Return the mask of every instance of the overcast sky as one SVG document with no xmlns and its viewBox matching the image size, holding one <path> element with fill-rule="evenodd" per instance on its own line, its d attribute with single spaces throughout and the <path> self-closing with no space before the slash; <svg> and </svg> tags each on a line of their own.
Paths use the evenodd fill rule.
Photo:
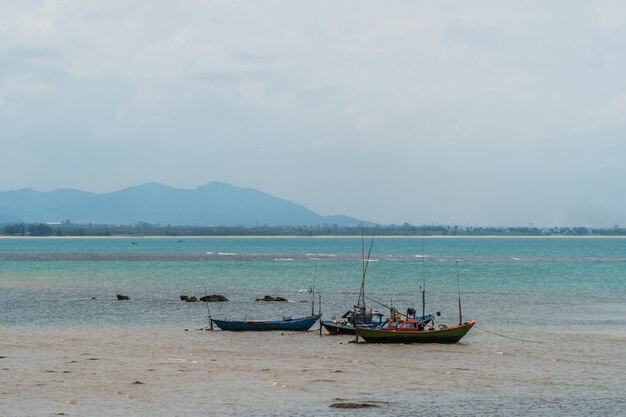
<svg viewBox="0 0 626 417">
<path fill-rule="evenodd" d="M 101 193 L 154 181 L 181 188 L 193 188 L 214 180 L 254 188 L 304 205 L 321 214 L 344 214 L 383 223 L 486 225 L 549 225 L 626 226 L 626 3 L 618 1 L 305 1 L 4 1 L 0 1 L 0 191 L 30 187 L 43 191 L 69 187 Z"/>
</svg>

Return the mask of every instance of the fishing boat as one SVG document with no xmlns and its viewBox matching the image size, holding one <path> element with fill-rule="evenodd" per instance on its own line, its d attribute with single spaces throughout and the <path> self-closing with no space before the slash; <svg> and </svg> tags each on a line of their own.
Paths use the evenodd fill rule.
<svg viewBox="0 0 626 417">
<path fill-rule="evenodd" d="M 321 317 L 321 313 L 314 315 L 296 318 L 284 317 L 280 320 L 237 320 L 217 319 L 211 318 L 211 322 L 222 330 L 229 331 L 273 331 L 277 330 L 288 331 L 308 331 Z"/>
<path fill-rule="evenodd" d="M 365 278 L 375 235 L 375 230 L 371 240 L 367 258 L 365 258 L 365 247 L 363 235 L 363 229 L 361 229 L 362 251 L 362 280 L 357 305 L 354 306 L 352 310 L 347 311 L 340 319 L 325 320 L 321 321 L 321 325 L 331 335 L 355 335 L 355 331 L 356 327 L 378 328 L 383 324 L 383 314 L 377 311 L 367 310 L 365 304 Z"/>
<path fill-rule="evenodd" d="M 321 321 L 323 328 L 331 335 L 354 335 L 356 327 L 379 328 L 383 323 L 383 314 L 377 311 L 362 312 L 361 315 L 352 310 L 343 315 L 341 320 L 336 319 Z"/>
<path fill-rule="evenodd" d="M 434 326 L 425 326 L 417 319 L 408 318 L 404 317 L 400 318 L 395 317 L 387 319 L 380 329 L 373 329 L 361 327 L 357 327 L 357 335 L 361 337 L 368 343 L 457 343 L 464 337 L 475 324 L 476 320 L 467 321 L 453 326 L 448 327 L 444 325 Z"/>
<path fill-rule="evenodd" d="M 442 314 L 440 313 L 425 315 L 425 279 L 422 289 L 422 316 L 417 317 L 415 309 L 409 308 L 406 315 L 399 313 L 395 307 L 390 307 L 390 316 L 379 329 L 356 327 L 357 340 L 360 335 L 368 343 L 457 343 L 467 334 L 476 323 L 477 320 L 463 321 L 462 314 L 460 283 L 457 260 L 458 309 L 459 323 L 449 327 L 443 324 L 437 325 L 434 320 Z"/>
<path fill-rule="evenodd" d="M 321 306 L 321 294 L 315 291 L 314 286 L 308 291 L 312 294 L 311 314 L 307 316 L 294 318 L 284 316 L 279 320 L 238 320 L 218 319 L 212 318 L 209 310 L 210 327 L 212 331 L 214 324 L 223 331 L 308 331 L 322 317 Z M 319 296 L 318 312 L 315 314 L 315 296 Z"/>
</svg>

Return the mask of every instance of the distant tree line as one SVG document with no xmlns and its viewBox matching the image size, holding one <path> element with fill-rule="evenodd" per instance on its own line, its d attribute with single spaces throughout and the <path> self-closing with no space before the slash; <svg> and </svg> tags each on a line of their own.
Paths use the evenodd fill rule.
<svg viewBox="0 0 626 417">
<path fill-rule="evenodd" d="M 52 235 L 53 231 L 51 226 L 46 224 L 41 223 L 31 224 L 19 223 L 14 224 L 8 224 L 4 226 L 4 234 L 11 236 L 48 236 Z"/>
<path fill-rule="evenodd" d="M 141 223 L 125 226 L 84 224 L 78 225 L 66 222 L 62 224 L 22 223 L 5 224 L 2 229 L 7 236 L 146 236 L 300 236 L 352 236 L 361 234 L 361 226 L 320 225 L 308 226 L 216 226 L 197 227 L 193 226 L 164 226 Z M 366 225 L 365 234 L 371 235 L 375 229 L 378 236 L 626 236 L 626 229 L 615 226 L 610 228 L 562 227 L 545 228 L 529 227 L 470 227 L 451 225 L 412 225 L 405 223 L 401 225 L 386 225 L 382 226 Z"/>
</svg>

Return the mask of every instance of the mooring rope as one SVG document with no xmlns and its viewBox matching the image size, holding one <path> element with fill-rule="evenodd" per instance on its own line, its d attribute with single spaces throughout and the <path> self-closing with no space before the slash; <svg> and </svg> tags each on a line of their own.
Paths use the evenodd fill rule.
<svg viewBox="0 0 626 417">
<path fill-rule="evenodd" d="M 493 335 L 509 339 L 525 342 L 532 343 L 536 343 L 540 344 L 544 342 L 538 341 L 530 340 L 518 338 L 513 337 L 496 333 L 482 328 L 475 325 L 474 324 L 474 328 L 478 329 L 485 332 L 489 333 Z"/>
</svg>

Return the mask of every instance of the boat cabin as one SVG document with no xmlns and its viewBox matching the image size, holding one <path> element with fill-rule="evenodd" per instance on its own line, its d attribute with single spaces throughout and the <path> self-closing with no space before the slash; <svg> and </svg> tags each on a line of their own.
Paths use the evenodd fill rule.
<svg viewBox="0 0 626 417">
<path fill-rule="evenodd" d="M 414 319 L 394 318 L 390 318 L 382 325 L 381 329 L 386 330 L 414 331 L 423 331 L 425 328 L 424 324 L 418 320 Z"/>
</svg>

